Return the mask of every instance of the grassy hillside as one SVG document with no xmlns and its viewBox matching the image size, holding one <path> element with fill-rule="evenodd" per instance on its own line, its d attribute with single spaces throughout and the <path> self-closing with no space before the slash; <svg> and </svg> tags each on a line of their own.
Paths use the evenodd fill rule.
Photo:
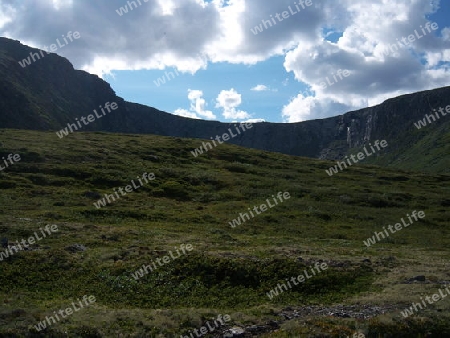
<svg viewBox="0 0 450 338">
<path fill-rule="evenodd" d="M 450 118 L 447 116 L 418 130 L 413 124 L 410 129 L 403 133 L 399 133 L 395 139 L 390 140 L 390 145 L 391 151 L 386 152 L 383 156 L 367 158 L 367 163 L 376 164 L 384 167 L 388 167 L 432 173 L 441 173 L 450 174 Z M 349 153 L 355 153 L 354 149 Z"/>
<path fill-rule="evenodd" d="M 343 337 L 359 330 L 368 336 L 404 332 L 406 338 L 420 333 L 449 334 L 450 297 L 422 311 L 412 319 L 403 320 L 400 311 L 423 296 L 432 294 L 450 280 L 449 265 L 450 176 L 412 173 L 369 166 L 354 166 L 331 177 L 324 172 L 335 163 L 259 151 L 224 144 L 198 157 L 190 154 L 202 141 L 177 138 L 96 133 L 76 133 L 61 140 L 53 133 L 12 130 L 0 130 L 0 158 L 11 153 L 20 154 L 22 160 L 0 172 L 0 237 L 14 241 L 28 238 L 47 224 L 58 226 L 59 231 L 31 246 L 32 250 L 22 251 L 0 262 L 0 336 L 109 337 L 178 337 L 200 327 L 220 314 L 231 316 L 231 326 L 247 327 L 277 321 L 281 328 L 276 332 L 266 333 L 267 337 Z M 389 309 L 386 314 L 364 319 L 315 314 L 290 320 L 280 314 L 313 306 L 331 309 L 339 304 Z M 396 223 L 414 210 L 426 212 L 426 218 L 368 248 L 362 242 L 385 226 Z M 33 326 L 84 295 L 95 295 L 96 302 L 39 333 Z M 327 263 L 328 269 L 272 299 L 266 295 L 269 291 L 293 276 L 297 276 L 317 263 Z M 94 205 L 105 193 L 112 194 L 114 188 L 125 187 L 144 173 L 154 173 L 156 178 L 99 210 Z M 279 192 L 289 192 L 290 198 L 234 228 L 228 222 Z M 182 245 L 192 244 L 193 250 L 161 266 L 137 280 L 131 275 L 144 265 L 162 258 Z M 404 283 L 416 275 L 425 275 L 426 282 Z"/>
</svg>

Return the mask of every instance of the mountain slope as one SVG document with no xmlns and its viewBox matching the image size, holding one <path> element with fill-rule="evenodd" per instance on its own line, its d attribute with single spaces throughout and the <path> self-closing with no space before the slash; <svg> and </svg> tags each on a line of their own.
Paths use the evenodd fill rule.
<svg viewBox="0 0 450 338">
<path fill-rule="evenodd" d="M 74 69 L 68 60 L 52 53 L 22 69 L 18 62 L 39 50 L 25 46 L 14 40 L 0 38 L 0 128 L 32 129 L 37 130 L 60 130 L 82 116 L 86 116 L 99 106 L 109 102 L 117 102 L 118 109 L 106 117 L 82 127 L 82 131 L 101 131 L 152 134 L 156 135 L 210 139 L 227 132 L 233 125 L 219 122 L 195 120 L 172 115 L 147 106 L 127 102 L 117 96 L 108 83 L 94 75 Z M 359 148 L 370 141 L 386 139 L 390 145 L 384 152 L 389 155 L 369 158 L 367 163 L 374 163 L 401 168 L 445 172 L 449 172 L 449 159 L 441 154 L 448 154 L 450 149 L 448 143 L 438 141 L 449 137 L 448 129 L 450 118 L 445 118 L 418 131 L 413 125 L 433 108 L 445 107 L 450 104 L 450 86 L 438 89 L 411 94 L 388 100 L 380 105 L 325 119 L 288 124 L 272 123 L 258 123 L 241 135 L 231 139 L 229 143 L 257 149 L 273 151 L 293 155 L 327 159 L 341 159 L 346 154 L 354 153 Z M 422 147 L 427 144 L 434 145 L 431 152 Z M 416 155 L 426 152 L 426 156 L 419 160 Z"/>
</svg>

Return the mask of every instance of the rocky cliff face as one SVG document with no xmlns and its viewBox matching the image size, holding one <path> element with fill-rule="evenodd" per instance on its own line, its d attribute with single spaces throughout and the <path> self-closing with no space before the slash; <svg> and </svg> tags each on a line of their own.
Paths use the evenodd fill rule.
<svg viewBox="0 0 450 338">
<path fill-rule="evenodd" d="M 9 128 L 44 130 L 59 130 L 79 117 L 91 114 L 94 108 L 107 102 L 116 102 L 120 108 L 107 116 L 83 127 L 83 131 L 101 131 L 131 133 L 144 133 L 168 136 L 209 139 L 227 132 L 229 128 L 234 128 L 233 124 L 196 120 L 172 115 L 147 106 L 127 102 L 117 96 L 108 83 L 94 75 L 74 69 L 67 59 L 51 54 L 24 68 L 17 63 L 28 56 L 30 52 L 40 52 L 16 41 L 0 37 L 0 128 Z M 421 119 L 434 108 L 445 107 L 450 104 L 450 86 L 430 91 L 426 91 L 391 99 L 377 106 L 351 112 L 331 118 L 289 124 L 263 123 L 254 124 L 253 128 L 228 141 L 242 146 L 294 155 L 328 159 L 340 159 L 353 148 L 357 148 L 377 139 L 386 139 L 390 142 L 389 152 L 405 148 L 405 140 L 412 140 L 405 136 L 415 132 L 413 123 Z M 430 128 L 421 136 L 425 137 L 434 128 Z"/>
</svg>

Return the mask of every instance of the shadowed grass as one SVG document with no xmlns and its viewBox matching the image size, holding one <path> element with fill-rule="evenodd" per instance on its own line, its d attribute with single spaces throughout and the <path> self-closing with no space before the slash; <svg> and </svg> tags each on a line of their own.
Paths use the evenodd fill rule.
<svg viewBox="0 0 450 338">
<path fill-rule="evenodd" d="M 316 304 L 328 305 L 361 301 L 375 305 L 385 302 L 406 305 L 418 300 L 424 289 L 421 285 L 400 284 L 406 279 L 422 273 L 435 282 L 450 280 L 445 263 L 449 258 L 449 176 L 422 174 L 388 170 L 372 166 L 354 166 L 331 177 L 324 172 L 334 163 L 240 148 L 224 144 L 195 159 L 190 152 L 202 141 L 155 136 L 115 135 L 104 133 L 76 133 L 60 141 L 54 133 L 7 130 L 0 130 L 1 154 L 18 153 L 23 157 L 21 161 L 0 172 L 0 236 L 13 241 L 27 238 L 45 224 L 58 224 L 59 231 L 41 241 L 30 251 L 21 252 L 0 263 L 0 300 L 5 305 L 0 316 L 3 332 L 25 332 L 48 314 L 65 307 L 74 299 L 91 294 L 98 300 L 90 309 L 76 314 L 54 325 L 51 329 L 81 336 L 129 334 L 136 333 L 168 337 L 201 325 L 202 319 L 228 313 L 236 325 L 278 318 L 275 314 L 283 307 Z M 368 248 L 362 242 L 388 224 L 394 224 L 413 210 L 424 210 L 426 218 Z M 266 293 L 287 279 L 299 275 L 317 261 L 327 262 L 331 268 L 270 301 Z M 99 210 L 92 205 L 106 193 L 111 194 L 114 188 L 124 187 L 145 172 L 155 174 L 156 179 Z M 183 244 L 194 245 L 193 252 L 174 260 L 136 281 L 132 275 L 136 270 Z M 228 223 L 255 206 L 259 206 L 278 192 L 289 192 L 291 198 L 234 228 Z M 84 245 L 87 250 L 75 252 L 66 249 L 76 243 Z M 441 312 L 433 312 L 435 327 L 442 319 Z M 443 301 L 441 309 L 448 309 L 448 303 Z"/>
</svg>

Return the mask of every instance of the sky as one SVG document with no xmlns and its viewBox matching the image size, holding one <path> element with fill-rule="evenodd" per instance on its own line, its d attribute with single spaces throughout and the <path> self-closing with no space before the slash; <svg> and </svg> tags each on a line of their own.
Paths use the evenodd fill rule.
<svg viewBox="0 0 450 338">
<path fill-rule="evenodd" d="M 97 75 L 110 83 L 114 91 L 126 100 L 147 105 L 174 114 L 191 118 L 229 122 L 239 121 L 289 123 L 335 116 L 350 111 L 378 104 L 391 97 L 450 85 L 450 0 L 133 0 L 0 0 L 0 36 L 11 38 L 33 47 L 43 48 L 62 41 L 55 52 L 67 58 L 75 67 Z M 69 39 L 70 33 L 78 32 L 80 37 Z"/>
</svg>

